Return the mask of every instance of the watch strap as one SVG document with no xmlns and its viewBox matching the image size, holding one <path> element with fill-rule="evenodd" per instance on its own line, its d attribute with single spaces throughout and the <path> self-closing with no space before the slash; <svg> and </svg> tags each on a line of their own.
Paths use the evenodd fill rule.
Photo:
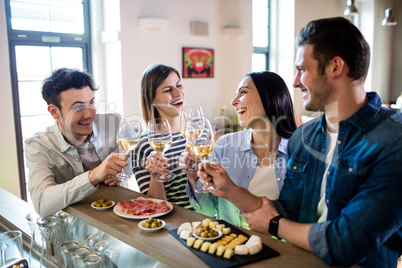
<svg viewBox="0 0 402 268">
<path fill-rule="evenodd" d="M 278 236 L 279 222 L 279 221 L 281 218 L 285 218 L 281 215 L 279 215 L 274 217 L 270 220 L 268 232 L 272 235 L 276 237 L 280 240 L 282 239 Z"/>
</svg>

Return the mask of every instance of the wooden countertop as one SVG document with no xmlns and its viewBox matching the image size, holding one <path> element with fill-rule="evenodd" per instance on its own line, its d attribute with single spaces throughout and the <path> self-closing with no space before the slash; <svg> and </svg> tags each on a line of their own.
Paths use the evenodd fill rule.
<svg viewBox="0 0 402 268">
<path fill-rule="evenodd" d="M 160 261 L 172 267 L 207 267 L 206 263 L 200 259 L 168 232 L 169 229 L 176 229 L 184 222 L 202 220 L 207 216 L 174 205 L 173 211 L 161 217 L 166 222 L 166 228 L 154 233 L 145 232 L 138 227 L 139 220 L 126 219 L 118 216 L 111 210 L 100 212 L 93 209 L 90 205 L 93 202 L 102 198 L 106 198 L 117 202 L 122 200 L 133 199 L 143 195 L 122 187 L 109 187 L 102 184 L 95 193 L 79 202 L 65 209 L 65 211 L 85 222 Z M 329 267 L 313 254 L 289 244 L 252 231 L 242 229 L 245 233 L 259 235 L 265 244 L 280 253 L 280 256 L 247 265 L 247 267 Z M 0 216 L 1 223 L 11 224 L 22 231 L 29 236 L 29 227 L 25 219 L 25 215 L 33 209 L 25 202 L 1 188 L 0 189 Z"/>
<path fill-rule="evenodd" d="M 139 220 L 126 219 L 118 216 L 111 210 L 100 212 L 93 209 L 89 204 L 102 198 L 106 198 L 117 202 L 124 200 L 133 199 L 143 195 L 122 187 L 109 187 L 101 184 L 98 191 L 81 201 L 65 209 L 65 211 L 87 223 L 158 260 L 172 267 L 207 267 L 206 263 L 200 259 L 168 232 L 168 230 L 177 228 L 184 222 L 202 220 L 207 216 L 174 205 L 173 211 L 161 217 L 166 223 L 165 229 L 154 233 L 145 232 L 138 227 Z M 264 260 L 259 262 L 245 265 L 249 267 L 327 267 L 327 265 L 313 254 L 287 243 L 260 234 L 255 232 L 242 229 L 249 234 L 258 234 L 262 239 L 264 244 L 279 252 L 280 256 Z"/>
</svg>

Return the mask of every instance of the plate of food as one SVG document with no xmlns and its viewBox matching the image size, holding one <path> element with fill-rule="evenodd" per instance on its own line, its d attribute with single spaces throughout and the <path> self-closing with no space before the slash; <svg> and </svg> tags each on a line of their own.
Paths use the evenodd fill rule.
<svg viewBox="0 0 402 268">
<path fill-rule="evenodd" d="M 221 237 L 223 233 L 222 232 L 221 230 L 213 228 L 201 226 L 197 229 L 193 231 L 193 236 L 198 239 L 200 239 L 206 241 L 213 241 Z"/>
<path fill-rule="evenodd" d="M 96 201 L 92 203 L 91 202 L 91 207 L 99 211 L 105 211 L 111 208 L 115 205 L 115 202 L 107 199 L 102 198 L 102 199 Z"/>
<path fill-rule="evenodd" d="M 166 222 L 162 220 L 153 218 L 151 216 L 151 218 L 144 220 L 140 221 L 138 224 L 139 227 L 144 230 L 148 232 L 154 232 L 159 230 L 163 228 L 166 224 Z"/>
<path fill-rule="evenodd" d="M 151 217 L 156 218 L 164 215 L 168 213 L 173 209 L 173 205 L 169 202 L 164 200 L 159 199 L 138 197 L 139 198 L 128 200 L 124 200 L 117 203 L 113 210 L 115 214 L 121 217 L 131 219 L 147 219 Z"/>
<path fill-rule="evenodd" d="M 258 235 L 249 235 L 230 223 L 220 220 L 206 218 L 201 222 L 185 222 L 177 229 L 170 229 L 169 232 L 191 251 L 212 268 L 224 268 L 244 266 L 251 263 L 277 256 L 280 254 L 264 244 Z M 224 234 L 214 241 L 208 241 L 202 238 L 196 238 L 197 232 L 201 227 L 219 230 Z"/>
</svg>

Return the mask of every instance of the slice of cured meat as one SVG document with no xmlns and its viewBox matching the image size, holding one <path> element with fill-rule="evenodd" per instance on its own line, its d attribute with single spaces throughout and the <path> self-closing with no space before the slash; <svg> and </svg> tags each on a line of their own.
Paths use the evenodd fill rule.
<svg viewBox="0 0 402 268">
<path fill-rule="evenodd" d="M 155 214 L 166 212 L 170 210 L 170 208 L 167 203 L 166 201 L 157 202 L 153 200 L 144 198 L 142 197 L 138 197 L 137 199 L 131 200 L 126 200 L 120 201 L 117 205 L 121 208 L 124 213 L 132 215 L 141 216 L 151 216 Z"/>
</svg>

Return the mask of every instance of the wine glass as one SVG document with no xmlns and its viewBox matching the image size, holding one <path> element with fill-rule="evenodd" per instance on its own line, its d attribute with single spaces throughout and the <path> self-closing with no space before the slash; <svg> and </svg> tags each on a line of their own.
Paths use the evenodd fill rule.
<svg viewBox="0 0 402 268">
<path fill-rule="evenodd" d="M 180 131 L 183 137 L 186 138 L 186 126 L 189 119 L 196 117 L 203 117 L 203 112 L 201 107 L 199 106 L 195 106 L 197 107 L 182 107 L 180 110 L 179 116 L 180 118 Z"/>
<path fill-rule="evenodd" d="M 142 126 L 141 128 L 141 122 L 134 120 L 127 119 L 123 117 L 120 122 L 116 137 L 119 148 L 126 152 L 134 150 L 139 143 L 140 142 Z M 125 174 L 124 169 L 114 177 L 121 181 L 125 181 L 129 180 L 132 176 Z"/>
<path fill-rule="evenodd" d="M 187 133 L 186 129 L 187 123 L 190 119 L 194 119 L 195 117 L 203 119 L 203 112 L 201 106 L 196 106 L 198 107 L 182 107 L 180 110 L 179 116 L 180 120 L 180 131 L 182 136 L 186 139 L 186 133 Z M 195 162 L 190 166 L 192 167 L 187 167 L 184 171 L 187 173 L 195 172 L 197 168 L 196 162 Z"/>
<path fill-rule="evenodd" d="M 151 147 L 156 151 L 164 155 L 164 152 L 168 150 L 171 146 L 172 142 L 172 135 L 169 123 L 167 119 L 163 118 L 159 118 L 157 119 L 153 119 L 148 122 L 148 141 Z M 156 180 L 160 182 L 165 182 L 173 180 L 175 177 L 174 173 L 169 172 L 156 177 Z"/>
<path fill-rule="evenodd" d="M 212 153 L 214 145 L 214 132 L 212 127 L 208 119 L 196 117 L 189 120 L 187 124 L 187 129 L 186 142 L 190 153 L 198 158 L 202 160 L 203 163 L 207 162 L 206 158 Z M 208 183 L 201 185 L 197 183 L 194 188 L 195 193 L 208 193 L 218 189 L 214 186 Z"/>
</svg>

